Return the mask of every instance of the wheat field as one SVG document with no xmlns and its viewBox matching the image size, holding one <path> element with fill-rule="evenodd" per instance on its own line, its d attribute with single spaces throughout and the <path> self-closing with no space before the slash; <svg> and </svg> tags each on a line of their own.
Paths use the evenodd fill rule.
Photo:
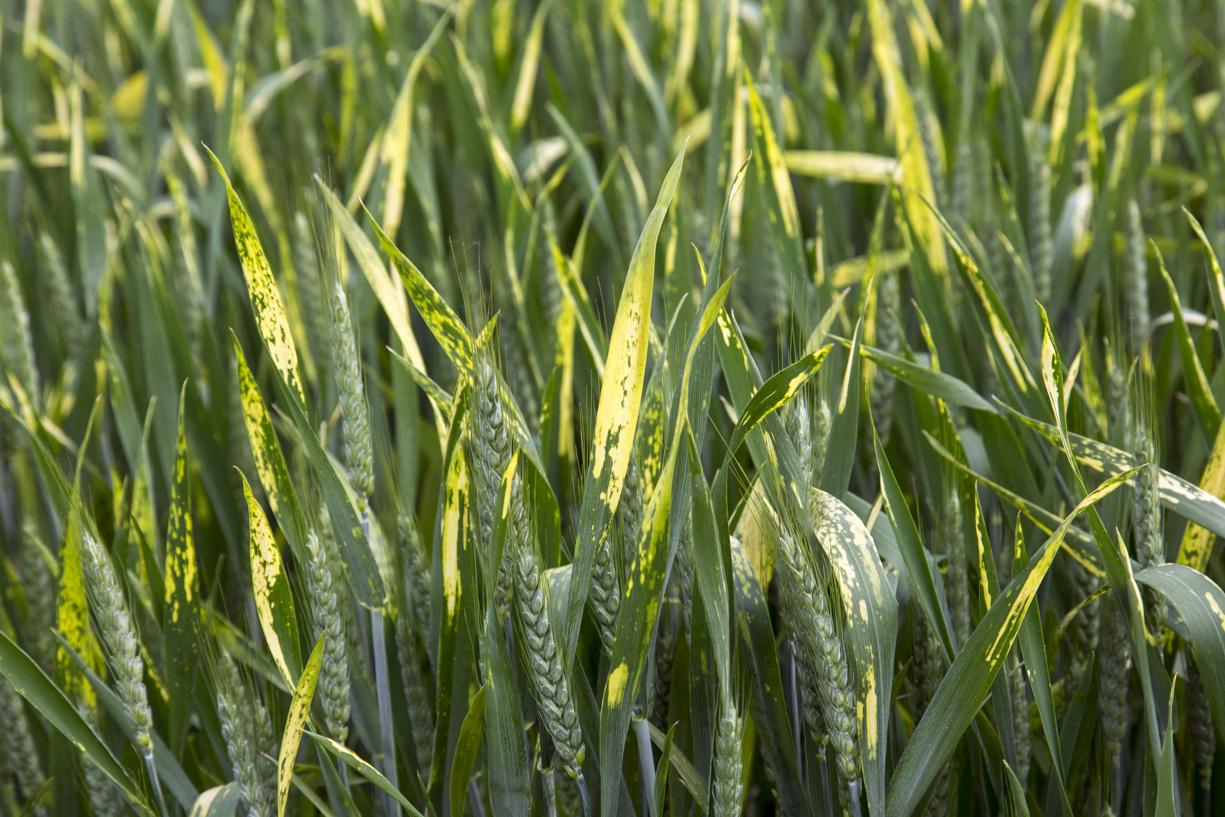
<svg viewBox="0 0 1225 817">
<path fill-rule="evenodd" d="M 1216 740 L 1225 734 L 1225 429 L 1225 104 L 1225 4 L 1191 0 L 542 0 L 0 0 L 0 810 L 5 817 L 522 817 L 1225 816 Z"/>
</svg>

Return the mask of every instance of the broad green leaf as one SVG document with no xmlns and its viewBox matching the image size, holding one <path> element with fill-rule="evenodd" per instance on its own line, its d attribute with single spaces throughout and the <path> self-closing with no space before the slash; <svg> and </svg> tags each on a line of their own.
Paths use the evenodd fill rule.
<svg viewBox="0 0 1225 817">
<path fill-rule="evenodd" d="M 1193 523 L 1187 525 L 1178 551 L 1177 562 L 1201 571 L 1207 567 L 1215 540 L 1215 533 L 1200 525 Z M 1225 425 L 1218 430 L 1200 479 L 1199 488 L 1209 495 L 1218 499 L 1225 498 Z"/>
<path fill-rule="evenodd" d="M 450 20 L 450 11 L 440 16 L 429 35 L 413 55 L 392 108 L 380 147 L 380 160 L 387 169 L 385 181 L 382 212 L 383 222 L 394 236 L 399 228 L 406 195 L 406 186 L 413 128 L 413 117 L 417 81 L 426 61 Z"/>
<path fill-rule="evenodd" d="M 364 760 L 343 744 L 325 736 L 307 730 L 304 732 L 348 766 L 372 783 L 376 788 L 392 797 L 412 817 L 425 817 L 394 785 L 373 766 Z"/>
<path fill-rule="evenodd" d="M 246 208 L 236 192 L 220 160 L 206 147 L 226 187 L 235 245 L 240 260 L 257 326 L 273 363 L 286 383 L 304 404 L 305 398 L 299 368 L 298 355 L 283 302 L 267 258 Z"/>
<path fill-rule="evenodd" d="M 1225 276 L 1211 242 L 1208 238 L 1198 220 L 1184 207 L 1182 211 L 1204 250 L 1207 257 L 1209 270 L 1208 281 L 1211 294 L 1211 301 L 1218 324 L 1225 324 Z M 1225 333 L 1218 331 L 1217 335 L 1219 348 L 1225 353 Z"/>
<path fill-rule="evenodd" d="M 292 688 L 301 671 L 302 663 L 296 614 L 288 578 L 284 570 L 278 545 L 262 508 L 254 496 L 244 475 L 243 487 L 248 509 L 252 589 L 257 615 L 270 653 L 284 680 Z"/>
<path fill-rule="evenodd" d="M 1173 564 L 1154 565 L 1135 574 L 1136 581 L 1158 591 L 1178 615 L 1183 629 L 1181 633 L 1189 641 L 1201 675 L 1205 680 L 1225 678 L 1225 647 L 1225 594 L 1215 582 L 1203 574 L 1185 565 Z M 1206 682 L 1203 687 L 1207 694 L 1215 728 L 1220 740 L 1225 740 L 1225 690 L 1220 683 Z"/>
<path fill-rule="evenodd" d="M 1212 394 L 1212 390 L 1185 320 L 1181 300 L 1174 282 L 1166 268 L 1161 252 L 1152 243 L 1152 248 L 1157 258 L 1159 270 L 1167 288 L 1177 341 L 1183 368 L 1183 375 L 1192 404 L 1208 438 L 1215 439 L 1221 426 L 1221 413 Z"/>
<path fill-rule="evenodd" d="M 755 694 L 760 696 L 765 719 L 755 723 L 763 738 L 760 744 L 762 752 L 772 754 L 776 769 L 780 769 L 779 792 L 787 813 L 802 814 L 811 813 L 812 807 L 800 778 L 796 747 L 784 690 L 784 683 L 779 665 L 776 638 L 772 627 L 766 594 L 744 549 L 732 538 L 731 543 L 731 559 L 736 601 L 737 623 L 742 649 L 740 663 L 748 666 Z"/>
<path fill-rule="evenodd" d="M 281 739 L 277 763 L 277 817 L 284 817 L 295 763 L 304 729 L 309 717 L 324 653 L 325 640 L 322 636 L 315 646 L 297 682 Z"/>
<path fill-rule="evenodd" d="M 907 583 L 915 596 L 930 629 L 940 640 L 946 658 L 951 658 L 955 651 L 943 604 L 919 532 L 880 439 L 873 427 L 873 440 L 877 466 L 880 472 L 881 492 L 906 570 Z"/>
<path fill-rule="evenodd" d="M 455 817 L 463 817 L 465 804 L 467 799 L 464 795 L 478 761 L 482 743 L 485 712 L 486 686 L 481 686 L 469 702 L 468 711 L 461 725 L 455 748 L 453 763 L 449 771 L 450 802 Z"/>
<path fill-rule="evenodd" d="M 88 601 L 83 569 L 83 546 L 79 524 L 69 524 L 61 554 L 61 567 L 57 605 L 56 629 L 67 648 L 62 646 L 57 650 L 56 671 L 63 684 L 65 694 L 92 712 L 96 707 L 96 699 L 92 687 L 74 665 L 70 656 L 70 650 L 80 654 L 91 669 L 101 671 L 103 659 L 90 625 Z"/>
<path fill-rule="evenodd" d="M 963 380 L 865 344 L 860 347 L 861 354 L 881 368 L 919 392 L 941 399 L 949 404 L 991 413 L 998 413 L 998 409 Z M 850 341 L 839 338 L 838 342 L 849 347 Z"/>
<path fill-rule="evenodd" d="M 142 792 L 64 694 L 24 651 L 11 638 L 8 633 L 0 629 L 0 672 L 20 695 L 28 701 L 49 723 L 113 781 L 142 813 L 153 814 Z"/>
<path fill-rule="evenodd" d="M 908 817 L 916 810 L 933 780 L 950 757 L 989 693 L 995 678 L 1011 651 L 1029 607 L 1061 547 L 1067 531 L 1077 517 L 1110 494 L 1134 475 L 1133 470 L 1109 478 L 1087 495 L 1064 519 L 1052 535 L 984 615 L 944 677 L 900 758 L 891 779 L 886 811 L 887 817 Z"/>
</svg>

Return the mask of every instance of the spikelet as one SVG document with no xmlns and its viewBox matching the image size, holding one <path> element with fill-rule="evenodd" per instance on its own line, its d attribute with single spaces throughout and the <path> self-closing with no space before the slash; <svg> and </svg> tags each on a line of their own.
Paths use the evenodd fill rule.
<svg viewBox="0 0 1225 817">
<path fill-rule="evenodd" d="M 410 625 L 411 613 L 401 608 L 396 618 L 394 632 L 410 729 L 412 734 L 414 755 L 418 771 L 424 780 L 428 777 L 432 761 L 432 751 L 435 726 L 429 692 L 422 668 L 416 638 Z"/>
<path fill-rule="evenodd" d="M 237 667 L 229 656 L 221 653 L 218 661 L 217 702 L 222 734 L 233 769 L 233 774 L 253 817 L 271 817 L 275 809 L 275 787 L 276 773 L 272 758 L 276 754 L 271 735 L 271 722 L 266 708 L 244 681 Z"/>
<path fill-rule="evenodd" d="M 313 349 L 329 348 L 330 343 L 329 328 L 325 318 L 331 311 L 325 293 L 315 241 L 309 218 L 299 210 L 294 215 L 292 227 L 292 246 L 299 300 L 301 304 L 307 339 Z"/>
<path fill-rule="evenodd" d="M 1031 742 L 1029 712 L 1029 706 L 1023 665 L 1018 651 L 1009 663 L 1008 675 L 1013 713 L 1013 726 L 1017 766 L 1014 771 L 1023 788 L 1027 783 L 1031 757 Z"/>
<path fill-rule="evenodd" d="M 38 247 L 40 267 L 43 273 L 42 278 L 46 288 L 45 296 L 56 321 L 65 356 L 70 359 L 75 358 L 85 342 L 86 325 L 82 319 L 75 292 L 62 256 L 50 234 L 44 233 L 39 236 Z"/>
<path fill-rule="evenodd" d="M 82 774 L 84 787 L 93 811 L 94 817 L 119 817 L 128 813 L 123 794 L 106 774 L 91 761 L 82 757 Z M 96 712 L 80 701 L 77 707 L 78 712 L 97 734 L 99 727 Z"/>
<path fill-rule="evenodd" d="M 1104 743 L 1111 766 L 1117 772 L 1121 759 L 1122 744 L 1127 730 L 1127 713 L 1129 677 L 1131 662 L 1131 653 L 1126 612 L 1113 605 L 1104 619 L 1105 630 L 1102 635 L 1102 648 L 1098 654 L 1100 683 L 1098 704 L 1102 720 L 1102 731 Z"/>
<path fill-rule="evenodd" d="M 799 492 L 799 501 L 805 503 L 809 501 L 810 489 L 814 484 L 814 471 L 815 453 L 812 437 L 812 424 L 807 405 L 802 396 L 798 396 L 792 400 L 786 416 L 786 431 L 796 450 L 797 458 L 795 479 Z"/>
<path fill-rule="evenodd" d="M 97 632 L 105 649 L 115 688 L 134 729 L 134 743 L 147 761 L 152 758 L 152 715 L 144 682 L 144 665 L 136 632 L 129 614 L 125 595 L 109 556 L 90 531 L 82 527 L 82 563 Z"/>
<path fill-rule="evenodd" d="M 556 260 L 550 246 L 546 242 L 543 247 L 541 266 L 537 278 L 539 299 L 541 304 L 543 321 L 548 325 L 544 328 L 549 334 L 551 342 L 555 342 L 554 334 L 557 321 L 562 309 L 564 295 L 562 291 Z M 550 208 L 548 208 L 546 218 L 549 222 L 553 221 Z M 549 230 L 553 231 L 556 225 L 549 223 Z"/>
<path fill-rule="evenodd" d="M 4 724 L 0 732 L 0 771 L 10 771 L 16 780 L 18 789 L 24 798 L 31 798 L 43 784 L 45 778 L 30 728 L 22 698 L 7 680 L 0 679 L 0 723 Z M 40 807 L 32 813 L 46 815 L 46 810 Z"/>
<path fill-rule="evenodd" d="M 923 620 L 920 625 L 913 647 L 913 661 L 915 672 L 914 686 L 916 695 L 915 716 L 917 722 L 930 704 L 943 677 L 943 660 L 940 645 L 930 626 Z M 924 817 L 946 817 L 949 813 L 950 786 L 953 762 L 944 765 L 937 774 L 923 811 Z"/>
<path fill-rule="evenodd" d="M 616 566 L 612 557 L 609 539 L 605 537 L 599 544 L 594 560 L 590 593 L 590 597 L 600 636 L 605 652 L 611 656 L 615 637 L 616 625 L 620 607 L 620 592 Z"/>
<path fill-rule="evenodd" d="M 683 626 L 684 638 L 688 639 L 692 629 L 692 616 L 694 575 L 691 516 L 684 514 L 674 564 L 677 595 Z"/>
<path fill-rule="evenodd" d="M 1146 568 L 1165 562 L 1159 483 L 1160 466 L 1156 437 L 1151 425 L 1154 420 L 1151 393 L 1140 392 L 1136 401 L 1140 408 L 1137 416 L 1133 418 L 1133 435 L 1132 450 L 1143 465 L 1132 484 L 1134 548 L 1139 564 Z M 1147 589 L 1144 595 L 1147 623 L 1153 633 L 1162 633 L 1166 620 L 1166 605 L 1163 596 Z"/>
<path fill-rule="evenodd" d="M 714 779 L 712 789 L 712 817 L 736 817 L 741 814 L 743 787 L 742 745 L 744 721 L 738 714 L 729 694 L 725 692 L 721 696 L 722 700 L 720 718 L 717 726 L 714 765 Z"/>
<path fill-rule="evenodd" d="M 669 725 L 669 711 L 673 670 L 675 661 L 676 639 L 679 622 L 674 613 L 679 604 L 679 599 L 674 583 L 670 583 L 665 598 L 665 608 L 660 617 L 654 655 L 654 670 L 652 674 L 653 707 L 652 720 L 660 729 L 666 732 Z"/>
<path fill-rule="evenodd" d="M 548 614 L 547 603 L 535 552 L 530 541 L 515 542 L 515 596 L 524 634 L 523 643 L 539 713 L 544 727 L 552 739 L 557 755 L 568 775 L 576 780 L 581 773 L 581 766 L 585 752 L 576 710 L 562 666 Z"/>
<path fill-rule="evenodd" d="M 1140 209 L 1135 199 L 1129 199 L 1127 206 L 1125 229 L 1126 248 L 1123 262 L 1124 282 L 1123 291 L 1125 299 L 1126 323 L 1128 328 L 1129 348 L 1134 355 L 1142 349 L 1148 332 L 1149 316 L 1149 304 L 1145 247 L 1145 238 Z"/>
<path fill-rule="evenodd" d="M 20 580 L 28 614 L 27 621 L 31 652 L 43 668 L 49 670 L 54 662 L 57 644 L 53 631 L 56 615 L 56 593 L 54 576 L 43 555 L 43 548 L 32 521 L 28 519 L 24 522 L 16 557 L 16 569 Z"/>
<path fill-rule="evenodd" d="M 781 595 L 786 618 L 792 626 L 795 645 L 803 672 L 817 675 L 816 689 L 822 717 L 832 745 L 841 783 L 847 802 L 855 799 L 858 790 L 856 744 L 857 735 L 856 702 L 849 678 L 849 669 L 843 645 L 836 628 L 829 601 L 800 545 L 786 529 L 779 531 L 779 571 Z"/>
<path fill-rule="evenodd" d="M 1046 160 L 1041 138 L 1035 136 L 1030 147 L 1029 182 L 1028 236 L 1034 287 L 1037 299 L 1045 305 L 1049 304 L 1052 287 L 1053 246 L 1050 219 L 1051 169 Z"/>
<path fill-rule="evenodd" d="M 335 573 L 315 530 L 308 530 L 306 545 L 308 556 L 306 575 L 308 592 L 314 617 L 316 638 L 325 637 L 324 654 L 318 682 L 317 698 L 320 702 L 329 736 L 344 744 L 348 734 L 349 708 L 349 668 L 348 647 L 343 618 L 339 609 L 340 602 L 337 591 L 340 578 Z"/>
<path fill-rule="evenodd" d="M 623 558 L 637 546 L 642 533 L 645 505 L 644 489 L 641 469 L 635 460 L 631 459 L 623 485 L 615 517 L 617 528 L 621 539 Z"/>
<path fill-rule="evenodd" d="M 0 265 L 0 359 L 12 372 L 29 396 L 30 400 L 37 405 L 40 401 L 40 379 L 34 353 L 29 316 L 13 264 L 4 260 Z"/>
<path fill-rule="evenodd" d="M 901 345 L 900 288 L 896 274 L 884 274 L 879 278 L 876 291 L 875 336 L 876 347 L 888 353 L 897 355 Z M 882 445 L 887 444 L 891 436 L 894 397 L 896 384 L 894 377 L 881 366 L 875 366 L 871 394 L 872 414 Z"/>
<path fill-rule="evenodd" d="M 369 412 L 365 397 L 360 358 L 345 294 L 340 282 L 335 281 L 329 293 L 329 325 L 333 370 L 339 391 L 345 459 L 354 491 L 358 494 L 359 508 L 363 510 L 374 490 L 373 459 Z"/>
<path fill-rule="evenodd" d="M 508 466 L 510 457 L 510 440 L 495 367 L 489 351 L 481 349 L 476 356 L 473 389 L 473 406 L 467 438 L 475 501 L 477 541 L 483 544 L 492 543 L 502 476 Z M 495 599 L 500 617 L 504 618 L 510 608 L 514 590 L 514 583 L 511 573 L 508 548 L 504 548 L 503 557 L 497 573 Z"/>
<path fill-rule="evenodd" d="M 832 416 L 829 406 L 822 398 L 818 397 L 816 403 L 813 440 L 814 460 L 813 465 L 814 471 L 823 464 L 832 424 Z"/>
<path fill-rule="evenodd" d="M 952 184 L 951 203 L 953 212 L 967 223 L 972 222 L 971 204 L 975 187 L 974 174 L 975 170 L 973 161 L 970 135 L 962 132 L 956 146 Z"/>
<path fill-rule="evenodd" d="M 948 560 L 948 566 L 945 578 L 946 593 L 952 609 L 953 628 L 958 644 L 964 644 L 969 637 L 971 630 L 969 599 L 969 587 L 965 543 L 962 536 L 962 520 L 960 500 L 955 485 L 950 487 L 943 530 Z"/>
<path fill-rule="evenodd" d="M 403 558 L 403 570 L 405 581 L 406 606 L 409 612 L 415 633 L 424 639 L 429 631 L 430 621 L 431 587 L 431 569 L 421 544 L 417 526 L 409 514 L 401 512 L 397 517 L 397 532 L 401 547 L 400 552 Z"/>
<path fill-rule="evenodd" d="M 1072 621 L 1071 639 L 1072 649 L 1070 672 L 1073 678 L 1079 679 L 1088 668 L 1091 659 L 1098 646 L 1098 639 L 1100 626 L 1099 601 L 1095 600 L 1084 605 Z M 1077 593 L 1077 601 L 1089 597 L 1096 592 L 1096 583 L 1091 573 L 1078 562 L 1072 562 L 1072 577 Z"/>
<path fill-rule="evenodd" d="M 1188 719 L 1195 763 L 1198 773 L 1200 787 L 1207 793 L 1211 788 L 1213 763 L 1216 746 L 1216 737 L 1207 695 L 1196 661 L 1189 661 L 1190 668 L 1186 690 L 1188 702 Z"/>
</svg>

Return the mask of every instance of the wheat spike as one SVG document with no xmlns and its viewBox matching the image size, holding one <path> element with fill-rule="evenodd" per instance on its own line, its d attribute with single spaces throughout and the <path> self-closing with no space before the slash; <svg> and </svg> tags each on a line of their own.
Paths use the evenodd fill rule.
<svg viewBox="0 0 1225 817">
<path fill-rule="evenodd" d="M 340 282 L 336 281 L 331 288 L 329 298 L 329 323 L 333 368 L 339 392 L 345 460 L 354 490 L 358 495 L 359 506 L 363 511 L 374 490 L 374 474 L 369 412 L 365 397 L 360 358 L 346 297 Z"/>
<path fill-rule="evenodd" d="M 1142 349 L 1148 332 L 1149 316 L 1149 304 L 1145 247 L 1145 237 L 1140 209 L 1135 199 L 1128 199 L 1126 212 L 1125 231 L 1126 248 L 1123 265 L 1124 277 L 1124 291 L 1127 325 L 1131 351 L 1136 355 Z"/>
<path fill-rule="evenodd" d="M 310 529 L 307 536 L 308 561 L 306 574 L 308 591 L 315 623 L 316 636 L 325 638 L 324 655 L 318 685 L 317 695 L 323 709 L 328 734 L 339 742 L 344 743 L 348 733 L 349 709 L 349 668 L 348 647 L 343 618 L 339 610 L 340 602 L 337 590 L 340 579 L 336 574 L 315 530 Z"/>
<path fill-rule="evenodd" d="M 1199 785 L 1206 793 L 1211 789 L 1213 765 L 1216 746 L 1216 738 L 1208 699 L 1200 673 L 1197 662 L 1191 660 L 1186 692 L 1188 703 L 1188 720 L 1192 742 L 1195 764 L 1198 771 Z"/>
<path fill-rule="evenodd" d="M 308 342 L 315 349 L 327 348 L 331 342 L 329 325 L 326 317 L 331 310 L 325 293 L 315 239 L 309 219 L 303 212 L 299 211 L 294 214 L 292 225 L 292 246 L 298 292 Z"/>
<path fill-rule="evenodd" d="M 1105 630 L 1102 635 L 1102 648 L 1098 655 L 1100 679 L 1099 703 L 1104 742 L 1112 768 L 1117 771 L 1120 764 L 1123 740 L 1126 734 L 1129 678 L 1131 662 L 1131 652 L 1128 631 L 1128 614 L 1123 610 L 1113 607 L 1104 618 Z"/>
<path fill-rule="evenodd" d="M 0 734 L 0 749 L 4 749 L 0 761 L 0 770 L 12 772 L 22 797 L 31 798 L 44 783 L 45 778 L 22 698 L 7 680 L 0 679 L 0 722 L 4 723 Z M 40 806 L 32 813 L 45 817 L 47 810 Z"/>
<path fill-rule="evenodd" d="M 83 567 L 98 634 L 105 649 L 117 692 L 134 729 L 137 748 L 148 761 L 152 756 L 152 715 L 144 682 L 144 667 L 138 638 L 128 611 L 126 598 L 109 556 L 92 534 L 82 526 Z"/>
<path fill-rule="evenodd" d="M 1050 218 L 1050 201 L 1051 169 L 1045 158 L 1042 148 L 1041 139 L 1034 136 L 1030 150 L 1030 181 L 1028 223 L 1028 235 L 1035 294 L 1041 303 L 1048 304 L 1051 296 L 1051 277 L 1053 258 L 1053 247 Z"/>
<path fill-rule="evenodd" d="M 2 261 L 0 265 L 0 351 L 0 358 L 13 372 L 18 381 L 36 405 L 40 399 L 40 378 L 35 358 L 28 311 L 14 267 L 9 261 Z"/>
<path fill-rule="evenodd" d="M 38 246 L 40 265 L 46 290 L 45 296 L 52 307 L 65 356 L 70 359 L 75 358 L 83 346 L 86 338 L 87 324 L 82 320 L 74 287 L 60 251 L 49 233 L 44 233 L 39 236 Z"/>
<path fill-rule="evenodd" d="M 856 752 L 857 728 L 855 698 L 849 681 L 849 669 L 842 641 L 837 631 L 828 599 L 799 543 L 784 529 L 779 532 L 779 561 L 782 597 L 787 617 L 793 628 L 797 653 L 805 653 L 800 663 L 804 671 L 817 673 L 816 689 L 822 717 L 832 744 L 842 786 L 852 800 L 856 796 L 858 767 Z"/>
<path fill-rule="evenodd" d="M 56 615 L 56 599 L 55 578 L 44 554 L 44 547 L 31 520 L 27 519 L 23 524 L 16 556 L 16 567 L 29 615 L 28 630 L 32 654 L 45 669 L 50 669 L 55 658 L 57 643 L 53 631 Z"/>
<path fill-rule="evenodd" d="M 517 542 L 515 549 L 516 598 L 524 632 L 524 647 L 542 722 L 553 741 L 557 754 L 568 774 L 573 778 L 578 777 L 585 752 L 575 707 L 563 669 L 548 614 L 546 598 L 535 553 L 530 542 Z"/>
<path fill-rule="evenodd" d="M 275 746 L 271 736 L 271 722 L 267 710 L 244 680 L 236 665 L 223 652 L 218 659 L 217 702 L 223 737 L 237 783 L 253 817 L 271 817 L 275 810 L 275 786 L 276 774 L 273 761 Z"/>
<path fill-rule="evenodd" d="M 509 431 L 506 422 L 496 369 L 488 350 L 480 350 L 475 361 L 473 408 L 467 441 L 473 480 L 478 541 L 492 543 L 502 476 L 508 466 L 511 452 Z M 503 558 L 497 568 L 495 602 L 498 606 L 499 616 L 505 618 L 513 598 L 514 586 L 509 559 L 509 549 L 504 547 Z"/>
<path fill-rule="evenodd" d="M 743 791 L 743 773 L 742 758 L 743 720 L 738 714 L 729 694 L 725 692 L 721 695 L 722 700 L 720 716 L 716 731 L 714 778 L 712 797 L 712 813 L 714 817 L 736 817 L 740 814 Z"/>
</svg>

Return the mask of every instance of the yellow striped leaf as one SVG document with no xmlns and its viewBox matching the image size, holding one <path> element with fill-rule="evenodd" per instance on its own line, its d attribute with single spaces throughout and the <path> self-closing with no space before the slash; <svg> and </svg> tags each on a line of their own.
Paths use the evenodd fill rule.
<svg viewBox="0 0 1225 817">
<path fill-rule="evenodd" d="M 273 362 L 283 378 L 303 403 L 305 399 L 299 369 L 298 356 L 283 302 L 268 261 L 246 208 L 233 187 L 229 177 L 217 156 L 209 150 L 210 155 L 226 186 L 235 244 L 242 268 L 258 329 Z"/>
<path fill-rule="evenodd" d="M 588 591 L 595 552 L 617 507 L 628 466 L 638 421 L 649 341 L 651 307 L 658 236 L 678 184 L 685 154 L 683 147 L 665 178 L 655 205 L 647 220 L 631 259 L 612 328 L 594 427 L 591 467 L 584 486 L 579 515 L 580 534 L 576 544 L 575 567 L 563 634 L 566 654 L 572 653 L 577 641 L 580 620 Z"/>
<path fill-rule="evenodd" d="M 279 549 L 268 521 L 261 506 L 254 496 L 244 474 L 243 487 L 248 509 L 252 587 L 257 614 L 270 653 L 278 669 L 287 683 L 292 687 L 301 667 L 301 658 L 295 609 L 288 579 L 284 571 Z"/>
<path fill-rule="evenodd" d="M 324 653 L 325 638 L 321 637 L 316 644 L 297 683 L 288 713 L 278 755 L 277 800 L 277 817 L 284 817 L 293 774 L 293 769 L 305 726 L 308 720 Z"/>
<path fill-rule="evenodd" d="M 895 35 L 893 17 L 888 3 L 883 0 L 870 0 L 868 13 L 872 36 L 872 50 L 882 78 L 888 110 L 900 163 L 903 203 L 906 213 L 918 236 L 932 269 L 942 274 L 947 268 L 940 228 L 926 202 L 935 202 L 934 188 L 930 169 L 925 155 L 918 116 L 903 72 L 901 54 Z"/>
</svg>

